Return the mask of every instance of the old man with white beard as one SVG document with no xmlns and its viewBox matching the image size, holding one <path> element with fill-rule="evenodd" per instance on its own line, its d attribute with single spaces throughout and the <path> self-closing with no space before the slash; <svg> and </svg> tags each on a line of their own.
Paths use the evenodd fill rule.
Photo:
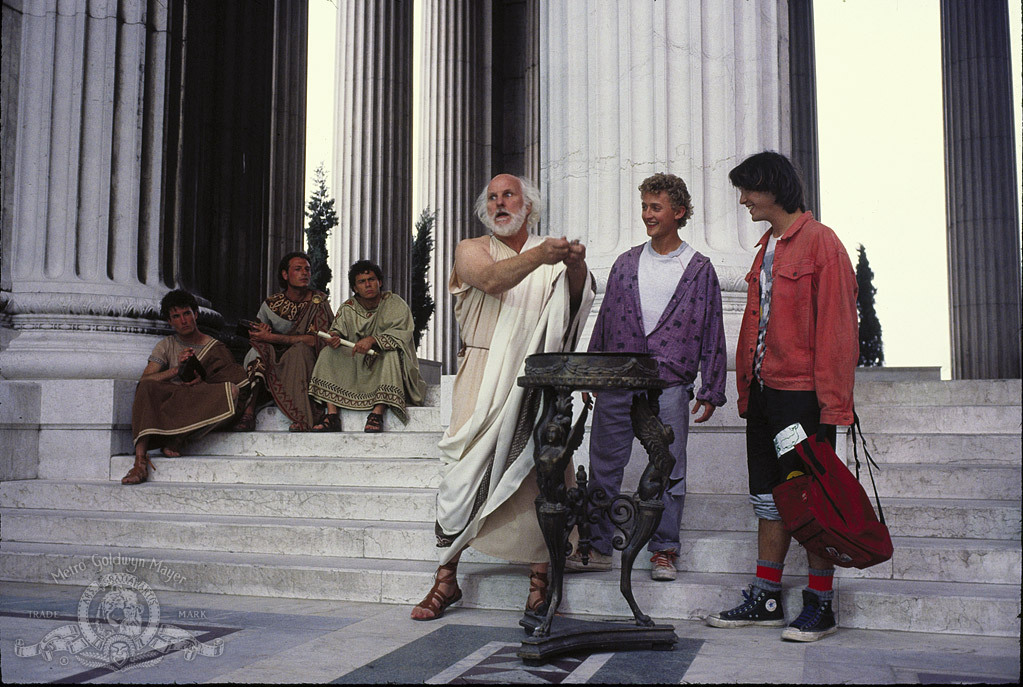
<svg viewBox="0 0 1023 687">
<path fill-rule="evenodd" d="M 535 514 L 534 500 L 538 492 L 533 466 L 531 428 L 522 422 L 524 389 L 517 386 L 527 355 L 573 349 L 593 300 L 594 282 L 585 263 L 585 246 L 562 238 L 542 238 L 533 233 L 542 212 L 538 190 L 528 180 L 503 173 L 495 177 L 477 199 L 476 212 L 491 234 L 459 242 L 449 283 L 463 344 L 454 390 L 450 425 L 439 445 L 450 468 L 438 489 L 436 533 L 441 555 L 434 585 L 410 616 L 416 620 L 439 619 L 447 607 L 462 598 L 455 574 L 461 552 L 468 546 L 495 557 L 531 565 L 530 588 L 526 609 L 535 611 L 544 603 L 549 557 Z"/>
</svg>

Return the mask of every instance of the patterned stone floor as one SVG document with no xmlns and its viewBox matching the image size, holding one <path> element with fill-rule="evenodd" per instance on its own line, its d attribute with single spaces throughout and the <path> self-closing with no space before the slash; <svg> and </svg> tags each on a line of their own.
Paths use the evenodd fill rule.
<svg viewBox="0 0 1023 687">
<path fill-rule="evenodd" d="M 692 683 L 858 683 L 862 684 L 1017 683 L 1021 674 L 1018 639 L 855 630 L 842 630 L 820 642 L 807 645 L 780 641 L 778 629 L 718 630 L 693 621 L 658 620 L 674 624 L 679 640 L 673 651 L 626 651 L 567 655 L 533 668 L 515 656 L 524 633 L 510 613 L 453 608 L 440 621 L 424 623 L 408 620 L 408 606 L 164 592 L 155 593 L 132 576 L 101 580 L 88 588 L 4 583 L 0 587 L 0 666 L 3 682 L 124 683 L 260 682 L 469 684 Z"/>
</svg>

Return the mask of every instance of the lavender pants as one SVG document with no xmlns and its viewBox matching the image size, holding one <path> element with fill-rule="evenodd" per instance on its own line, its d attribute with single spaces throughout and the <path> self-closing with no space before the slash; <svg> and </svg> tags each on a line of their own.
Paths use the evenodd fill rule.
<svg viewBox="0 0 1023 687">
<path fill-rule="evenodd" d="M 625 467 L 629 462 L 635 437 L 630 417 L 632 399 L 636 391 L 601 391 L 596 399 L 591 429 L 589 482 L 591 489 L 601 488 L 612 498 L 620 492 Z M 679 551 L 680 526 L 686 491 L 686 449 L 689 419 L 689 388 L 681 385 L 666 388 L 659 397 L 660 420 L 673 428 L 675 438 L 669 449 L 675 458 L 675 466 L 662 498 L 665 508 L 658 528 L 647 546 L 650 551 Z M 594 550 L 606 555 L 610 555 L 614 527 L 606 516 L 591 526 L 591 539 Z"/>
</svg>

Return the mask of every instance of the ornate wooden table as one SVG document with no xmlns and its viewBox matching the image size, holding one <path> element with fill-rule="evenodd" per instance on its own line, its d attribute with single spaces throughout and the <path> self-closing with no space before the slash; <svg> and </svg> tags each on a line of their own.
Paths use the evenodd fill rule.
<svg viewBox="0 0 1023 687">
<path fill-rule="evenodd" d="M 663 424 L 658 417 L 658 398 L 665 383 L 658 376 L 657 363 L 649 354 L 552 353 L 529 356 L 517 384 L 543 396 L 542 415 L 534 430 L 534 459 L 539 490 L 536 502 L 537 516 L 551 560 L 547 601 L 537 614 L 527 613 L 519 623 L 532 634 L 524 640 L 518 655 L 528 664 L 541 664 L 552 656 L 576 650 L 671 649 L 677 639 L 672 625 L 657 625 L 641 611 L 632 593 L 631 576 L 634 560 L 656 530 L 663 512 L 662 494 L 675 461 L 668 449 L 674 437 L 671 427 Z M 609 390 L 636 390 L 631 409 L 632 427 L 650 458 L 634 495 L 621 494 L 610 499 L 604 491 L 588 489 L 585 467 L 578 467 L 575 487 L 566 488 L 564 476 L 573 452 L 581 445 L 589 403 L 573 428 L 572 423 L 573 391 L 601 392 Z M 634 615 L 635 624 L 559 619 L 557 633 L 551 628 L 562 598 L 565 558 L 570 549 L 569 536 L 573 528 L 579 528 L 578 549 L 583 561 L 588 563 L 590 550 L 589 526 L 603 516 L 609 518 L 616 530 L 611 546 L 622 551 L 621 590 Z"/>
</svg>

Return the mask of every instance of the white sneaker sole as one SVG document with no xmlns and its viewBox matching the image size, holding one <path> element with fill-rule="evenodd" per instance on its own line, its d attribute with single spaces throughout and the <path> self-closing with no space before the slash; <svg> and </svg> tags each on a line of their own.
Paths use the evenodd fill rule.
<svg viewBox="0 0 1023 687">
<path fill-rule="evenodd" d="M 824 637 L 837 632 L 837 625 L 825 630 L 814 632 L 806 632 L 793 627 L 789 627 L 784 630 L 781 636 L 782 640 L 805 642 L 813 642 L 821 639 Z"/>
<path fill-rule="evenodd" d="M 773 620 L 728 620 L 713 615 L 706 618 L 706 624 L 712 627 L 725 628 L 736 628 L 752 626 L 775 627 L 783 627 L 786 623 L 784 618 Z"/>
<path fill-rule="evenodd" d="M 677 572 L 673 570 L 662 570 L 657 568 L 651 569 L 651 579 L 657 581 L 673 581 L 677 579 Z"/>
</svg>

